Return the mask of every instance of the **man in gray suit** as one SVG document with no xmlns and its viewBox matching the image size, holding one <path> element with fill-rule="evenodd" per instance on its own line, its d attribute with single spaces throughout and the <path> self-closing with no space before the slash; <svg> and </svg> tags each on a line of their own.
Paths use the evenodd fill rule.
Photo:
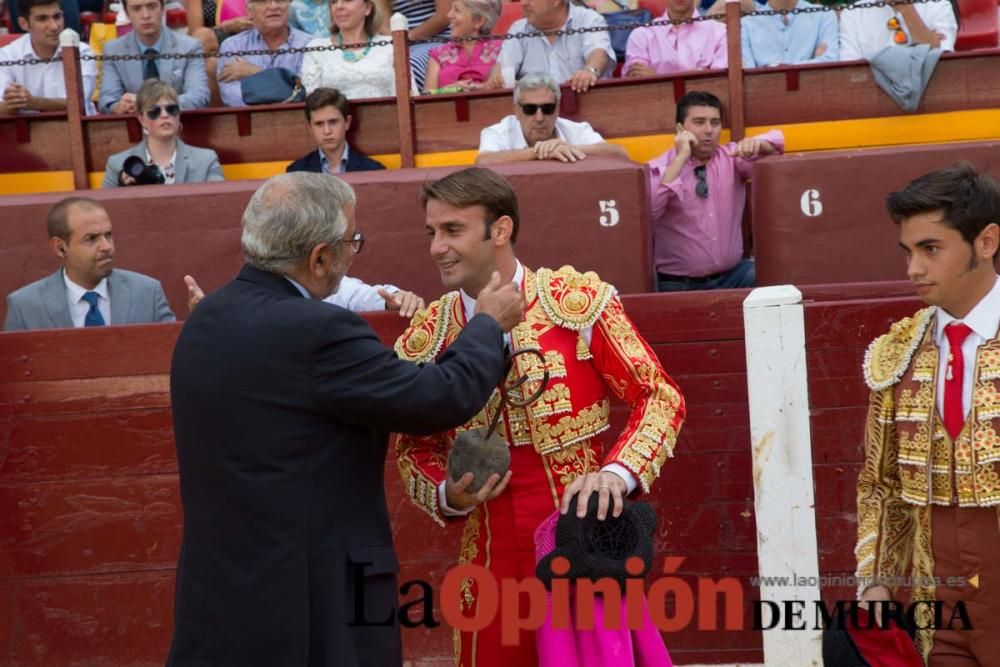
<svg viewBox="0 0 1000 667">
<path fill-rule="evenodd" d="M 71 197 L 58 202 L 49 213 L 47 223 L 51 248 L 62 261 L 63 267 L 46 278 L 30 284 L 8 295 L 5 331 L 163 322 L 175 319 L 159 282 L 141 274 L 114 268 L 114 247 L 111 222 L 105 209 L 98 201 L 84 197 Z"/>
<path fill-rule="evenodd" d="M 179 102 L 182 109 L 195 109 L 208 106 L 210 95 L 204 58 L 198 57 L 191 58 L 104 61 L 99 106 L 100 113 L 136 114 L 136 94 L 145 79 L 156 78 L 169 82 L 180 94 Z M 133 32 L 104 44 L 104 56 L 175 54 L 200 54 L 204 52 L 200 41 L 163 28 L 163 0 L 124 0 L 126 13 L 133 26 Z"/>
</svg>

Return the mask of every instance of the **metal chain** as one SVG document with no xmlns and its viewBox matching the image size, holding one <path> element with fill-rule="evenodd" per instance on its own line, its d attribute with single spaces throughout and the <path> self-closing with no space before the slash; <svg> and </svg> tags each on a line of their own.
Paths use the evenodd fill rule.
<svg viewBox="0 0 1000 667">
<path fill-rule="evenodd" d="M 428 44 L 443 44 L 453 42 L 494 41 L 619 31 L 645 27 L 691 24 L 703 21 L 717 20 L 718 14 L 677 20 L 661 18 L 639 23 L 558 30 L 534 31 L 500 35 L 484 35 L 456 38 L 438 36 L 424 39 L 407 40 L 409 45 Z M 203 59 L 212 57 L 271 56 L 311 52 L 334 51 L 344 49 L 392 45 L 392 39 L 383 39 L 366 43 L 342 45 L 332 44 L 320 46 L 292 47 L 274 50 L 263 49 L 229 52 L 225 54 L 213 53 L 162 53 L 149 56 L 144 54 L 108 56 L 102 54 L 84 55 L 79 58 L 83 61 L 117 61 L 144 60 Z M 879 0 L 870 2 L 860 2 L 852 4 L 820 5 L 801 9 L 779 10 L 762 10 L 740 13 L 741 17 L 766 16 L 785 16 L 834 11 L 849 11 L 869 8 L 924 4 L 942 0 Z M 0 61 L 0 67 L 35 65 L 61 61 L 60 55 L 45 59 L 22 59 L 14 61 Z"/>
</svg>

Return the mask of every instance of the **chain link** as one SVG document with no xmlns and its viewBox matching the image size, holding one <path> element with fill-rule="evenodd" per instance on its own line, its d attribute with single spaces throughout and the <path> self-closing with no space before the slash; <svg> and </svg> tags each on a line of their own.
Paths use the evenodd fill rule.
<svg viewBox="0 0 1000 667">
<path fill-rule="evenodd" d="M 500 35 L 484 35 L 456 38 L 438 36 L 424 39 L 407 40 L 409 45 L 428 44 L 442 44 L 454 42 L 494 41 L 619 31 L 645 27 L 691 24 L 703 21 L 717 20 L 718 14 L 677 20 L 660 18 L 641 23 L 558 30 L 534 31 Z M 942 0 L 879 0 L 871 2 L 859 2 L 852 4 L 820 5 L 801 9 L 779 10 L 760 10 L 749 12 L 740 12 L 740 17 L 767 16 L 785 16 L 834 11 L 849 11 L 869 8 L 924 4 Z M 264 49 L 227 52 L 224 57 L 251 56 L 273 56 L 311 52 L 334 51 L 344 49 L 392 45 L 392 39 L 383 39 L 366 43 L 343 45 L 333 44 L 318 46 L 295 47 L 273 50 Z M 219 57 L 224 54 L 202 52 L 198 53 L 162 53 L 149 56 L 144 54 L 108 56 L 102 54 L 84 55 L 79 58 L 84 61 L 110 61 L 196 59 Z M 45 59 L 22 59 L 14 61 L 0 61 L 0 67 L 36 65 L 62 61 L 59 55 Z"/>
</svg>

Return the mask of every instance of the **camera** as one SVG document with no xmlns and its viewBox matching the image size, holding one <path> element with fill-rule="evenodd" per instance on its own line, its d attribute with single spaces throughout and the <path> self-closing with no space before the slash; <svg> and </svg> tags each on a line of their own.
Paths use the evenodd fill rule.
<svg viewBox="0 0 1000 667">
<path fill-rule="evenodd" d="M 165 178 L 159 167 L 154 164 L 146 164 L 141 157 L 132 155 L 124 161 L 122 173 L 135 179 L 137 185 L 165 184 Z"/>
</svg>

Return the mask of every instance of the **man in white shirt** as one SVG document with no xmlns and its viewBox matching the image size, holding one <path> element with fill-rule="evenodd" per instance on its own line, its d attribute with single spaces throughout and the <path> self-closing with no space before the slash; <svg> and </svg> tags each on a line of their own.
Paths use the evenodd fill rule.
<svg viewBox="0 0 1000 667">
<path fill-rule="evenodd" d="M 8 295 L 4 331 L 84 327 L 162 322 L 175 320 L 159 281 L 141 274 L 114 268 L 115 245 L 112 236 L 112 225 L 106 210 L 98 201 L 84 197 L 71 197 L 58 202 L 48 214 L 47 226 L 51 248 L 63 266 L 50 276 L 30 284 Z"/>
<path fill-rule="evenodd" d="M 908 598 L 941 606 L 919 605 L 915 621 L 918 647 L 927 666 L 994 664 L 1000 653 L 1000 569 L 1000 525 L 997 506 L 1000 500 L 1000 349 L 1000 281 L 995 266 L 1000 240 L 1000 186 L 987 174 L 964 163 L 920 177 L 886 199 L 890 215 L 900 226 L 899 241 L 907 256 L 907 273 L 921 298 L 930 306 L 892 325 L 890 332 L 873 341 L 864 360 L 865 381 L 872 391 L 865 438 L 865 460 L 858 479 L 857 574 L 861 601 L 892 601 L 901 582 L 912 581 Z M 935 628 L 934 618 L 952 620 Z"/>
<path fill-rule="evenodd" d="M 584 32 L 547 37 L 543 35 L 505 40 L 498 63 L 491 74 L 491 82 L 500 87 L 504 84 L 503 70 L 508 69 L 516 79 L 533 72 L 547 72 L 557 81 L 569 86 L 577 92 L 585 92 L 601 78 L 608 78 L 614 69 L 616 58 L 607 30 L 598 30 L 594 32 Z M 522 0 L 524 18 L 514 21 L 507 34 L 532 33 L 539 31 L 602 28 L 608 27 L 606 21 L 597 11 L 570 3 L 566 0 Z"/>
<path fill-rule="evenodd" d="M 845 61 L 863 59 L 870 60 L 875 53 L 887 46 L 925 43 L 942 51 L 953 51 L 958 28 L 956 18 L 949 0 L 937 0 L 925 3 L 859 8 L 846 7 L 840 14 L 840 60 Z"/>
<path fill-rule="evenodd" d="M 66 90 L 62 61 L 58 59 L 53 62 L 0 67 L 0 114 L 11 114 L 23 112 L 54 111 L 66 109 Z M 18 25 L 27 33 L 0 50 L 0 62 L 26 60 L 41 60 L 60 57 L 59 37 L 65 26 L 64 14 L 57 0 L 18 0 L 19 10 Z M 81 65 L 85 112 L 91 114 L 96 111 L 91 100 L 96 82 L 96 63 L 92 60 L 82 60 Z M 85 44 L 80 44 L 80 55 L 92 55 L 91 49 Z"/>
<path fill-rule="evenodd" d="M 553 76 L 543 73 L 532 73 L 521 79 L 514 89 L 514 114 L 507 116 L 498 123 L 482 130 L 476 163 L 481 165 L 533 160 L 556 160 L 562 162 L 575 162 L 583 159 L 588 155 L 602 155 L 629 158 L 621 146 L 607 143 L 588 123 L 570 121 L 559 117 L 560 88 Z"/>
</svg>

